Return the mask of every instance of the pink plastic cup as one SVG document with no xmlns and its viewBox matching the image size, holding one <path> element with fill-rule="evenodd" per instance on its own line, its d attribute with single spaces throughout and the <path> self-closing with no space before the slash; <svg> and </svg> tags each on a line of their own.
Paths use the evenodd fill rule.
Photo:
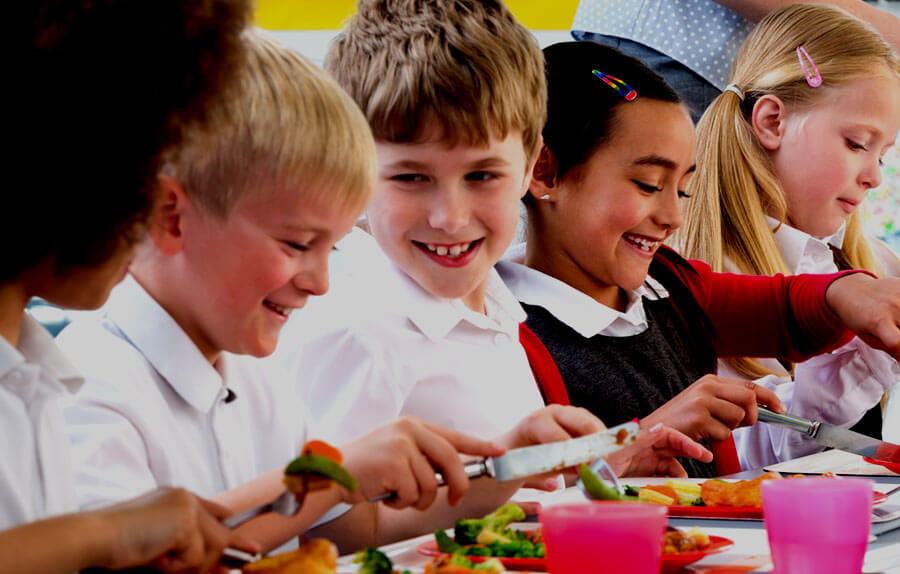
<svg viewBox="0 0 900 574">
<path fill-rule="evenodd" d="M 551 506 L 541 510 L 540 517 L 545 545 L 548 572 L 555 574 L 582 574 L 586 572 L 602 572 L 606 574 L 659 574 L 663 539 L 667 521 L 667 507 L 659 505 L 633 502 L 598 502 L 598 503 Z"/>
<path fill-rule="evenodd" d="M 761 485 L 764 519 L 774 566 L 774 574 L 849 574 L 861 572 L 870 531 L 873 494 L 873 480 L 857 478 L 826 478 L 818 477 L 763 481 Z"/>
</svg>

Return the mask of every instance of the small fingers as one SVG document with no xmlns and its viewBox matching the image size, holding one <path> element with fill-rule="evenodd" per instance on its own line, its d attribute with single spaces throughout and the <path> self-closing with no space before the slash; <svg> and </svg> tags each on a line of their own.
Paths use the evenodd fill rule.
<svg viewBox="0 0 900 574">
<path fill-rule="evenodd" d="M 416 419 L 416 421 L 430 431 L 440 436 L 448 442 L 459 453 L 487 457 L 502 455 L 506 451 L 503 447 L 492 442 L 479 439 L 438 424 Z"/>
</svg>

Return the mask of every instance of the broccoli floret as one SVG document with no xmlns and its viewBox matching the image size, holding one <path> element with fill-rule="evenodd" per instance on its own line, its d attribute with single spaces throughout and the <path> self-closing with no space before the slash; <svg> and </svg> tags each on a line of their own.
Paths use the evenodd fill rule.
<svg viewBox="0 0 900 574">
<path fill-rule="evenodd" d="M 483 519 L 461 519 L 456 522 L 454 530 L 454 537 L 456 542 L 463 545 L 471 544 L 475 544 L 478 533 L 480 533 L 483 527 Z"/>
<path fill-rule="evenodd" d="M 481 546 L 469 546 L 464 549 L 464 554 L 468 556 L 493 556 L 491 549 L 489 547 Z"/>
<path fill-rule="evenodd" d="M 393 565 L 390 559 L 384 553 L 377 549 L 370 547 L 357 551 L 352 562 L 359 563 L 358 574 L 392 574 L 393 570 Z"/>
<path fill-rule="evenodd" d="M 462 519 L 456 522 L 454 532 L 456 542 L 460 544 L 473 544 L 477 543 L 478 534 L 484 530 L 505 536 L 504 531 L 510 523 L 524 520 L 525 514 L 521 508 L 514 504 L 507 504 L 480 519 Z"/>
</svg>

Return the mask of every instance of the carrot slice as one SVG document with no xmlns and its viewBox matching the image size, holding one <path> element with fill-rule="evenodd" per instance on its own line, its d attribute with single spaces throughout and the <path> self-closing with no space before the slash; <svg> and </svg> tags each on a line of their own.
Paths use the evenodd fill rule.
<svg viewBox="0 0 900 574">
<path fill-rule="evenodd" d="M 342 462 L 342 454 L 337 448 L 321 440 L 311 440 L 305 444 L 302 450 L 302 454 L 312 454 L 327 457 L 340 465 Z"/>
</svg>

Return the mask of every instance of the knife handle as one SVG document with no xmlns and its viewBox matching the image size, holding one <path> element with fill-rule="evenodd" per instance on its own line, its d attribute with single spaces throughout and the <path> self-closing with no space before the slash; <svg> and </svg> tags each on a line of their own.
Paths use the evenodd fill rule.
<svg viewBox="0 0 900 574">
<path fill-rule="evenodd" d="M 471 461 L 464 464 L 464 470 L 468 478 L 472 479 L 491 474 L 486 459 L 480 459 Z M 367 500 L 370 502 L 377 502 L 390 499 L 396 496 L 396 492 L 387 492 L 371 498 Z M 438 486 L 442 486 L 446 485 L 446 481 L 442 473 L 436 472 L 435 476 Z"/>
<path fill-rule="evenodd" d="M 777 414 L 763 407 L 758 407 L 758 419 L 761 421 L 778 425 L 815 437 L 819 426 L 819 422 L 810 420 L 790 414 Z"/>
</svg>

